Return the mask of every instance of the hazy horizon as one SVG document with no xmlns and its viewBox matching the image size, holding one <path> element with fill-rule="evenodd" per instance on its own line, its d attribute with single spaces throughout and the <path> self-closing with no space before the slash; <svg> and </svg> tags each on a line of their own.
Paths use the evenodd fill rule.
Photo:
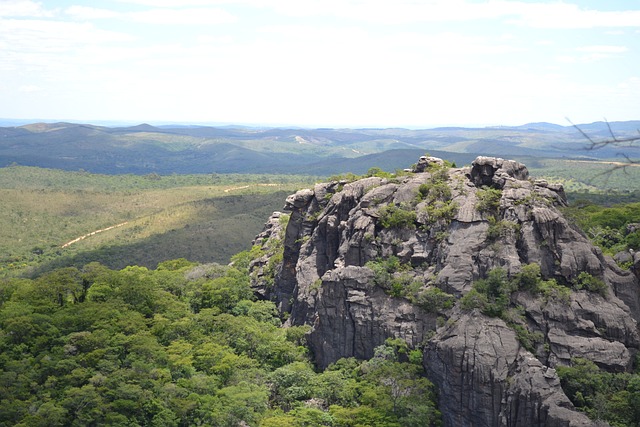
<svg viewBox="0 0 640 427">
<path fill-rule="evenodd" d="M 309 126 L 293 124 L 238 123 L 226 122 L 169 121 L 116 120 L 87 120 L 65 119 L 44 119 L 40 118 L 28 119 L 0 118 L 0 127 L 16 127 L 40 123 L 52 124 L 57 123 L 66 123 L 113 127 L 127 127 L 145 124 L 158 127 L 163 126 L 221 127 L 275 128 L 284 128 L 317 129 L 325 128 L 330 129 L 390 129 L 395 128 L 413 130 L 425 130 L 450 127 L 471 128 L 516 127 L 540 123 L 565 127 L 577 125 L 584 125 L 607 122 L 611 123 L 640 121 L 640 119 L 634 120 L 611 121 L 604 119 L 586 123 L 576 123 L 567 119 L 564 124 L 560 123 L 529 121 L 524 123 L 510 124 L 445 124 L 418 126 Z"/>
<path fill-rule="evenodd" d="M 511 126 L 529 122 L 548 122 L 567 126 L 566 117 L 577 123 L 633 120 L 640 96 L 640 5 L 637 1 L 553 0 L 444 0 L 383 2 L 376 0 L 275 0 L 267 2 L 252 0 L 54 0 L 43 2 L 28 0 L 0 1 L 0 99 L 0 117 L 16 119 L 69 117 L 78 122 L 177 123 L 210 123 L 266 126 L 403 128 Z"/>
</svg>

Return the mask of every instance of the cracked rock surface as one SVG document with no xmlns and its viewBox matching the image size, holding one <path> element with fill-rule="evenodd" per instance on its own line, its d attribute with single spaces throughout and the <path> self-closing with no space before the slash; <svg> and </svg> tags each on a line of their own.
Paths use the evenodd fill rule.
<svg viewBox="0 0 640 427">
<path fill-rule="evenodd" d="M 555 367 L 569 364 L 573 357 L 590 359 L 603 369 L 620 372 L 630 370 L 640 344 L 637 323 L 640 317 L 638 261 L 629 272 L 620 269 L 589 242 L 585 236 L 564 218 L 559 208 L 567 203 L 562 186 L 531 179 L 525 166 L 512 160 L 480 157 L 468 168 L 444 169 L 434 158 L 422 159 L 411 174 L 394 179 L 376 177 L 320 184 L 287 197 L 285 209 L 291 214 L 285 229 L 273 217 L 255 243 L 262 245 L 267 255 L 253 262 L 253 284 L 256 294 L 274 301 L 288 316 L 290 325 L 311 325 L 308 341 L 316 363 L 321 369 L 343 357 L 369 358 L 387 338 L 403 338 L 411 348 L 422 348 L 424 369 L 437 387 L 445 426 L 587 426 L 595 424 L 575 409 L 561 388 Z M 499 266 L 511 277 L 531 262 L 539 265 L 543 280 L 553 279 L 568 288 L 583 271 L 605 282 L 607 291 L 603 294 L 572 290 L 567 300 L 552 299 L 521 290 L 511 294 L 510 307 L 519 307 L 522 327 L 542 339 L 525 349 L 512 325 L 501 319 L 488 317 L 477 310 L 463 310 L 459 301 L 471 289 L 474 282 L 485 277 L 489 271 Z M 411 279 L 424 289 L 435 288 L 452 295 L 457 303 L 449 309 L 430 310 L 404 297 L 394 297 L 375 282 L 375 273 L 365 264 L 393 256 L 410 268 Z M 382 219 L 392 208 L 415 212 L 413 223 L 384 227 Z M 279 238 L 284 253 L 271 281 L 266 279 L 270 252 Z M 490 188 L 499 196 L 494 212 L 479 209 L 479 202 Z M 439 199 L 429 197 L 436 173 L 448 188 Z M 452 207 L 450 217 L 442 213 Z"/>
</svg>

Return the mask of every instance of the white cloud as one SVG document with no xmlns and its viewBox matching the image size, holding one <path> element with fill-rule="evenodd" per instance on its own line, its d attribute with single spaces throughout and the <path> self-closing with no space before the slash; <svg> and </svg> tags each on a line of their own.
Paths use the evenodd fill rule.
<svg viewBox="0 0 640 427">
<path fill-rule="evenodd" d="M 556 58 L 558 62 L 566 64 L 589 63 L 600 61 L 607 60 L 629 51 L 628 47 L 622 46 L 600 45 L 593 45 L 591 46 L 584 46 L 576 48 L 575 50 L 579 54 L 568 54 L 560 55 Z"/>
<path fill-rule="evenodd" d="M 233 15 L 221 9 L 215 8 L 191 8 L 187 9 L 152 9 L 145 11 L 128 13 L 126 17 L 136 22 L 155 24 L 194 25 L 206 25 L 232 23 L 238 20 Z"/>
<path fill-rule="evenodd" d="M 624 91 L 638 95 L 638 81 L 628 78 L 638 61 L 629 54 L 636 49 L 635 40 L 603 36 L 604 30 L 559 35 L 552 31 L 531 31 L 531 27 L 577 28 L 594 22 L 593 13 L 605 23 L 610 19 L 606 12 L 588 11 L 574 3 L 491 0 L 435 0 L 124 0 L 112 10 L 77 5 L 64 9 L 43 10 L 42 2 L 0 0 L 0 81 L 24 107 L 25 114 L 45 116 L 55 113 L 66 103 L 69 117 L 83 114 L 88 118 L 150 118 L 154 120 L 180 120 L 340 125 L 396 125 L 492 123 L 514 124 L 518 122 L 572 118 L 595 106 L 598 116 L 615 116 L 614 105 L 599 104 L 599 96 L 624 99 L 629 112 L 635 99 Z M 587 68 L 582 63 L 628 55 L 624 64 L 609 75 L 606 61 Z M 9 13 L 8 3 L 22 19 L 2 19 L 2 13 Z M 255 27 L 255 22 L 280 25 Z M 606 92 L 621 81 L 616 93 Z M 238 25 L 219 26 L 210 24 L 234 23 Z M 140 23 L 164 25 L 154 28 Z M 585 92 L 593 104 L 586 105 Z M 164 27 L 175 23 L 184 27 Z"/>
<path fill-rule="evenodd" d="M 236 22 L 236 17 L 229 13 L 219 8 L 180 8 L 176 9 L 166 8 L 160 8 L 155 4 L 156 8 L 135 12 L 118 12 L 110 10 L 81 6 L 72 6 L 65 11 L 66 14 L 80 20 L 89 20 L 115 18 L 141 23 L 165 25 L 210 25 Z M 165 2 L 167 7 L 174 4 L 170 2 Z"/>
<path fill-rule="evenodd" d="M 605 27 L 640 27 L 640 11 L 636 10 L 612 11 L 587 10 L 580 8 L 577 4 L 563 3 L 529 3 L 514 2 L 512 13 L 518 16 L 510 21 L 515 24 L 542 29 L 583 29 Z"/>
<path fill-rule="evenodd" d="M 635 92 L 635 94 L 640 94 L 640 76 L 634 76 L 636 77 L 631 77 L 618 85 L 618 89 L 622 90 L 626 92 L 631 91 Z"/>
<path fill-rule="evenodd" d="M 223 0 L 115 0 L 121 3 L 134 4 L 158 8 L 173 8 L 197 6 L 209 6 L 223 4 L 229 4 L 236 3 L 235 1 Z"/>
<path fill-rule="evenodd" d="M 47 17 L 52 16 L 52 12 L 43 9 L 41 3 L 28 0 L 2 0 L 0 3 L 0 17 Z"/>
<path fill-rule="evenodd" d="M 111 43 L 129 42 L 132 38 L 126 34 L 99 29 L 88 23 L 78 23 L 46 20 L 0 19 L 0 45 L 3 45 L 3 55 L 0 55 L 0 68 L 7 70 L 20 70 L 24 74 L 36 70 L 41 70 L 46 76 L 58 72 L 66 72 L 82 63 L 83 57 L 76 55 L 84 49 L 98 52 L 98 48 Z"/>
<path fill-rule="evenodd" d="M 593 46 L 583 46 L 576 49 L 581 52 L 598 53 L 606 54 L 623 53 L 629 50 L 626 46 L 622 46 L 597 45 Z"/>
<path fill-rule="evenodd" d="M 114 11 L 105 9 L 101 9 L 90 7 L 74 5 L 65 10 L 66 14 L 76 19 L 85 20 L 105 19 L 117 17 L 121 14 Z"/>
<path fill-rule="evenodd" d="M 43 89 L 41 87 L 34 85 L 23 85 L 18 88 L 19 91 L 22 92 L 28 93 L 37 92 L 41 91 Z"/>
<path fill-rule="evenodd" d="M 511 24 L 539 28 L 567 28 L 571 29 L 605 27 L 640 27 L 640 10 L 601 11 L 584 9 L 579 4 L 559 2 L 534 2 L 503 0 L 474 1 L 464 0 L 398 0 L 391 2 L 387 0 L 271 0 L 267 2 L 260 0 L 239 0 L 201 1 L 196 3 L 219 4 L 241 4 L 264 8 L 271 8 L 284 15 L 299 17 L 324 17 L 328 16 L 381 24 L 404 24 L 420 22 L 458 22 L 497 19 L 507 19 Z M 152 0 L 137 0 L 135 3 L 152 4 Z M 164 1 L 163 4 L 178 5 L 178 1 Z"/>
<path fill-rule="evenodd" d="M 206 11 L 210 6 L 231 5 L 238 5 L 260 9 L 271 9 L 282 15 L 293 17 L 332 17 L 360 22 L 366 22 L 387 25 L 426 22 L 461 22 L 496 19 L 502 19 L 512 24 L 537 28 L 571 29 L 605 27 L 640 27 L 640 10 L 601 11 L 584 9 L 579 4 L 559 2 L 532 2 L 505 0 L 472 1 L 468 0 L 398 0 L 391 2 L 387 0 L 195 0 L 117 0 L 121 2 L 151 7 L 150 11 L 142 12 L 144 21 L 155 20 L 165 24 L 166 18 L 153 15 L 161 15 L 156 9 L 163 9 L 172 13 L 185 14 L 182 18 L 177 17 L 183 24 L 193 17 L 196 23 L 202 22 L 189 12 L 180 12 L 186 9 Z M 217 19 L 228 22 L 229 16 L 224 12 Z"/>
</svg>

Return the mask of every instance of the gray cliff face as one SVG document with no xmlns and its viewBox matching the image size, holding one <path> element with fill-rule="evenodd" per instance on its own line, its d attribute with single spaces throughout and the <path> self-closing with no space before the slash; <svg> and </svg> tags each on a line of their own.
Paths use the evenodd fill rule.
<svg viewBox="0 0 640 427">
<path fill-rule="evenodd" d="M 605 370 L 629 371 L 640 343 L 637 324 L 640 314 L 638 260 L 631 271 L 623 271 L 607 258 L 562 216 L 557 207 L 566 203 L 562 187 L 530 179 L 525 165 L 507 160 L 479 156 L 470 168 L 446 169 L 433 160 L 398 179 L 371 177 L 352 182 L 331 182 L 289 196 L 285 208 L 291 214 L 285 231 L 274 217 L 256 241 L 267 253 L 253 264 L 253 277 L 256 293 L 275 301 L 293 325 L 307 324 L 313 327 L 307 338 L 318 366 L 323 368 L 343 357 L 369 358 L 387 338 L 402 338 L 412 347 L 423 349 L 425 370 L 439 389 L 440 405 L 446 426 L 587 426 L 593 423 L 574 409 L 560 387 L 555 368 L 577 357 L 590 359 Z M 569 286 L 583 271 L 606 282 L 605 296 L 584 290 L 571 292 L 565 301 L 521 291 L 511 294 L 511 307 L 519 306 L 522 314 L 515 323 L 540 338 L 525 349 L 512 326 L 501 319 L 488 317 L 476 309 L 463 311 L 459 299 L 471 290 L 473 282 L 486 277 L 489 271 L 499 266 L 512 277 L 529 263 L 539 264 L 542 277 Z M 430 308 L 407 297 L 393 296 L 376 281 L 375 273 L 364 264 L 393 256 L 410 268 L 407 273 L 422 293 L 437 288 L 456 297 L 453 308 Z M 409 221 L 398 224 L 387 220 L 394 209 L 412 213 Z M 283 245 L 282 263 L 268 269 L 270 255 L 278 244 Z M 494 204 L 485 203 L 490 190 L 499 197 Z"/>
</svg>

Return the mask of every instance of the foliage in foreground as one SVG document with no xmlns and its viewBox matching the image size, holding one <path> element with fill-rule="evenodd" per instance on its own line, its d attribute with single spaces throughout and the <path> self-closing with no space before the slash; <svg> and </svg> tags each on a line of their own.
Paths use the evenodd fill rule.
<svg viewBox="0 0 640 427">
<path fill-rule="evenodd" d="M 5 279 L 0 282 L 0 426 L 65 425 L 180 426 L 201 425 L 236 426 L 242 423 L 251 426 L 426 426 L 440 423 L 432 385 L 422 375 L 420 364 L 398 362 L 406 350 L 391 342 L 377 349 L 375 357 L 368 361 L 342 360 L 323 372 L 316 372 L 308 360 L 304 327 L 283 328 L 274 303 L 255 299 L 249 287 L 248 273 L 241 262 L 248 254 L 238 254 L 236 266 L 195 265 L 184 260 L 166 261 L 155 270 L 133 266 L 115 272 L 95 262 L 80 268 L 61 268 L 35 279 Z"/>
<path fill-rule="evenodd" d="M 612 426 L 617 427 L 640 425 L 640 373 L 612 373 L 601 370 L 592 362 L 585 359 L 576 358 L 572 360 L 571 366 L 564 366 L 558 367 L 557 372 L 561 380 L 561 384 L 565 392 L 576 408 L 584 412 L 592 419 L 605 420 Z"/>
<path fill-rule="evenodd" d="M 569 208 L 565 209 L 564 213 L 575 221 L 580 228 L 584 231 L 594 244 L 600 247 L 605 253 L 613 255 L 619 252 L 632 250 L 636 251 L 640 250 L 640 203 L 633 203 L 619 204 L 609 207 L 597 205 L 586 200 L 578 200 Z"/>
</svg>

